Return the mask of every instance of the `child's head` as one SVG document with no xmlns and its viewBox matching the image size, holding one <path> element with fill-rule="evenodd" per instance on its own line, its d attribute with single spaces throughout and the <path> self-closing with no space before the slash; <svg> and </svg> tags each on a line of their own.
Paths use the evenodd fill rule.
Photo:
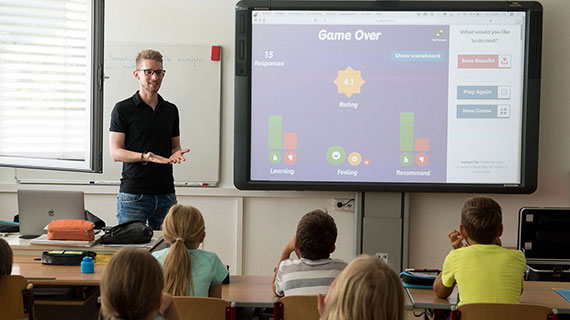
<svg viewBox="0 0 570 320">
<path fill-rule="evenodd" d="M 157 316 L 160 306 L 160 302 L 163 286 L 163 277 L 160 265 L 156 259 L 147 251 L 143 249 L 131 248 L 122 248 L 114 255 L 107 265 L 100 284 L 101 296 L 101 312 L 105 318 L 112 317 L 118 319 L 151 319 Z"/>
<path fill-rule="evenodd" d="M 170 209 L 165 218 L 162 227 L 163 237 L 171 246 L 163 265 L 163 269 L 165 280 L 165 291 L 176 296 L 181 296 L 186 295 L 188 287 L 193 293 L 193 285 L 191 281 L 191 263 L 190 256 L 187 249 L 196 249 L 204 239 L 205 235 L 205 225 L 203 217 L 199 210 L 191 206 L 174 205 Z"/>
<path fill-rule="evenodd" d="M 480 244 L 491 244 L 502 234 L 502 211 L 500 205 L 491 198 L 479 196 L 475 196 L 466 200 L 462 209 L 461 220 L 461 224 L 465 230 L 469 238 Z"/>
<path fill-rule="evenodd" d="M 6 275 L 10 275 L 12 270 L 13 259 L 13 255 L 12 250 L 8 243 L 4 239 L 0 238 L 0 277 Z"/>
<path fill-rule="evenodd" d="M 313 260 L 329 258 L 330 254 L 335 250 L 335 244 L 337 236 L 337 229 L 333 218 L 325 212 L 321 210 L 314 210 L 304 215 L 298 224 L 296 232 L 296 243 L 301 257 Z"/>
<path fill-rule="evenodd" d="M 330 289 L 325 299 L 325 305 L 321 315 L 321 319 L 368 320 L 402 320 L 404 316 L 404 292 L 398 275 L 386 264 L 378 259 L 368 255 L 361 255 L 351 262 L 336 279 Z"/>
</svg>

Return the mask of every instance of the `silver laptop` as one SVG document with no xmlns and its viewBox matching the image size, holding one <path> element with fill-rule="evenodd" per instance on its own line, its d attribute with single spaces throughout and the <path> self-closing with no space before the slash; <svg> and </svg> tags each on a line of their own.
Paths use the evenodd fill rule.
<svg viewBox="0 0 570 320">
<path fill-rule="evenodd" d="M 20 233 L 22 238 L 31 238 L 43 234 L 45 226 L 50 222 L 54 220 L 65 219 L 80 219 L 85 220 L 84 203 L 84 195 L 82 191 L 25 190 L 17 190 L 19 219 L 20 225 Z"/>
</svg>

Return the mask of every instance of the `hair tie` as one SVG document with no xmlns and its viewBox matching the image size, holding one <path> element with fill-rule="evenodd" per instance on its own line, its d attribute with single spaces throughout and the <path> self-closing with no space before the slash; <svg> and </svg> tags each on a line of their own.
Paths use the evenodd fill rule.
<svg viewBox="0 0 570 320">
<path fill-rule="evenodd" d="M 180 241 L 185 242 L 182 238 L 176 238 L 175 242 L 176 242 Z"/>
</svg>

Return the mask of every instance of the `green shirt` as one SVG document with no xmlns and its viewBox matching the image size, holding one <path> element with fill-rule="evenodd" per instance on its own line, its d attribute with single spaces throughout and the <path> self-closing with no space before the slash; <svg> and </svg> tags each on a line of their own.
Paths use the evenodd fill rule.
<svg viewBox="0 0 570 320">
<path fill-rule="evenodd" d="M 499 303 L 520 303 L 520 297 L 523 285 L 523 280 L 526 261 L 522 251 L 506 249 L 496 245 L 487 245 L 477 244 L 451 251 L 447 256 L 443 265 L 442 282 L 446 287 L 453 287 L 454 283 L 457 283 L 460 300 L 459 305 L 466 303 L 486 302 Z"/>
<path fill-rule="evenodd" d="M 194 291 L 193 296 L 202 297 L 208 297 L 209 287 L 221 284 L 228 274 L 228 271 L 226 267 L 215 253 L 198 249 L 189 249 L 188 251 L 190 255 L 192 280 Z M 170 248 L 167 248 L 151 253 L 159 262 L 162 266 L 164 263 L 167 255 Z M 190 296 L 190 286 L 187 290 L 186 295 Z"/>
</svg>

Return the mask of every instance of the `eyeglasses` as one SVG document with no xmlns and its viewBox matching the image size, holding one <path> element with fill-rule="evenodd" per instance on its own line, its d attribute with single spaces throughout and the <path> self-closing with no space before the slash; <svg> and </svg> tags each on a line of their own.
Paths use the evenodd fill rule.
<svg viewBox="0 0 570 320">
<path fill-rule="evenodd" d="M 155 74 L 160 77 L 165 75 L 166 71 L 167 70 L 162 70 L 144 69 L 138 69 L 136 70 L 141 71 L 147 76 L 151 76 Z"/>
</svg>

